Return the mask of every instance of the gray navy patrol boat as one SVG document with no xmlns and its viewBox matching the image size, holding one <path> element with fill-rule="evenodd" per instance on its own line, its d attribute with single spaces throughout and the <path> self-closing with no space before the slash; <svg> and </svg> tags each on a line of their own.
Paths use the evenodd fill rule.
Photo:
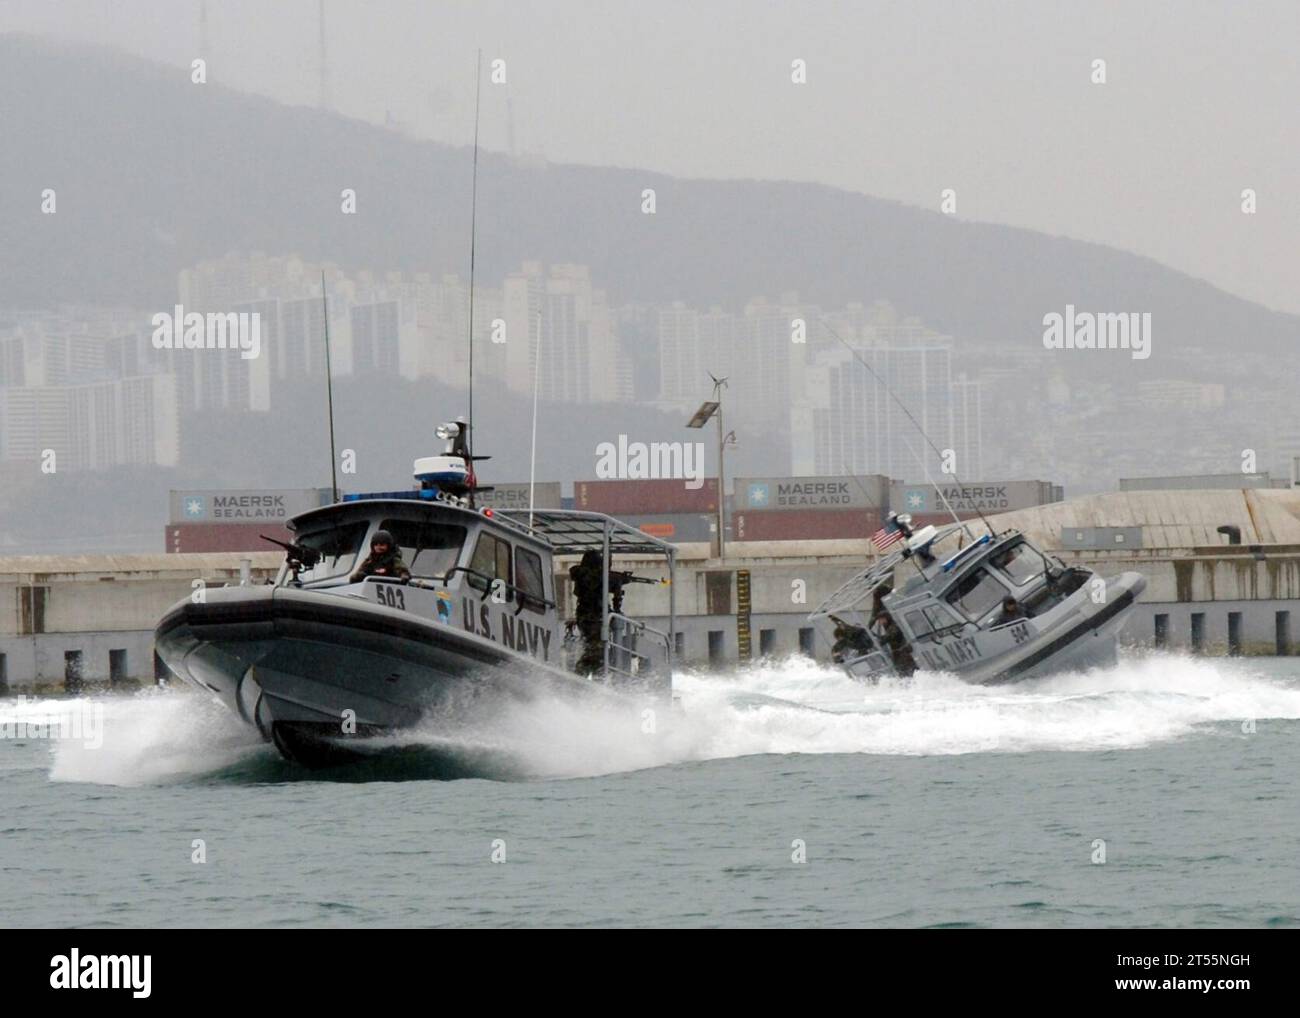
<svg viewBox="0 0 1300 1018">
<path fill-rule="evenodd" d="M 830 620 L 836 627 L 835 657 L 853 677 L 870 680 L 909 674 L 918 669 L 948 672 L 976 684 L 1003 683 L 1115 663 L 1118 635 L 1147 581 L 1139 572 L 1125 572 L 1108 580 L 1081 566 L 1067 566 L 1037 549 L 1016 529 L 976 537 L 968 525 L 958 522 L 938 529 L 930 525 L 913 532 L 910 517 L 891 513 L 887 529 L 896 535 L 892 550 L 829 597 L 809 618 Z"/>
<path fill-rule="evenodd" d="M 175 675 L 220 699 L 289 758 L 310 766 L 333 765 L 372 755 L 374 739 L 433 721 L 442 732 L 487 721 L 500 706 L 546 696 L 603 700 L 641 710 L 644 702 L 670 700 L 674 649 L 673 546 L 602 514 L 580 511 L 475 508 L 473 469 L 465 438 L 468 426 L 459 421 L 437 429 L 448 444 L 445 454 L 416 460 L 414 490 L 359 494 L 298 515 L 287 524 L 295 536 L 274 584 L 209 589 L 172 607 L 156 626 L 155 641 L 160 658 Z M 603 560 L 602 666 L 592 675 L 577 673 L 578 641 L 567 634 L 554 572 L 556 556 L 580 556 L 592 550 Z M 611 608 L 611 588 L 628 581 L 629 573 L 612 571 L 616 555 L 664 561 L 667 583 L 667 596 L 649 597 L 667 629 L 657 629 Z M 389 531 L 411 575 L 409 580 L 374 575 L 352 578 L 375 532 Z M 449 747 L 446 776 L 473 774 L 480 763 Z"/>
</svg>

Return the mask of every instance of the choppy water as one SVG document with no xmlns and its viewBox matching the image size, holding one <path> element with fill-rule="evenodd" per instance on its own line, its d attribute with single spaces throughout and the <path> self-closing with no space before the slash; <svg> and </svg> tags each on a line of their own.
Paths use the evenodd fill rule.
<svg viewBox="0 0 1300 1018">
<path fill-rule="evenodd" d="M 732 675 L 680 675 L 681 711 L 660 713 L 650 734 L 642 717 L 546 702 L 511 710 L 475 734 L 427 731 L 403 740 L 408 753 L 322 776 L 288 765 L 222 708 L 198 695 L 150 692 L 74 702 L 103 716 L 102 745 L 86 730 L 80 739 L 0 739 L 0 922 L 4 925 L 822 925 L 1241 926 L 1300 925 L 1300 661 L 1228 661 L 1156 656 L 1127 660 L 1114 669 L 1000 688 L 976 688 L 934 673 L 904 684 L 862 687 L 836 672 L 795 660 Z M 472 754 L 507 755 L 527 781 L 428 781 L 419 748 L 450 741 Z M 70 701 L 22 701 L 0 700 L 0 726 L 68 710 Z M 206 863 L 192 862 L 196 838 L 205 843 Z"/>
</svg>

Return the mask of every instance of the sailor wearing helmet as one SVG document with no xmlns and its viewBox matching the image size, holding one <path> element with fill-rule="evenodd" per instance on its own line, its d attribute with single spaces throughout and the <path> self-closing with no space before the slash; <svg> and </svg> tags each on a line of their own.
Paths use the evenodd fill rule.
<svg viewBox="0 0 1300 1018">
<path fill-rule="evenodd" d="M 371 540 L 370 553 L 350 576 L 351 582 L 358 582 L 369 576 L 391 577 L 400 579 L 404 582 L 409 581 L 411 575 L 409 570 L 405 565 L 391 533 L 385 530 L 377 530 Z"/>
</svg>

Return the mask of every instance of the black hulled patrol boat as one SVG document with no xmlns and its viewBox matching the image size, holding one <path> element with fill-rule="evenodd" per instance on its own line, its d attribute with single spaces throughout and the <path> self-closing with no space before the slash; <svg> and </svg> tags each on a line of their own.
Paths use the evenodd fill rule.
<svg viewBox="0 0 1300 1018">
<path fill-rule="evenodd" d="M 353 495 L 299 515 L 287 524 L 295 536 L 274 584 L 208 589 L 200 600 L 186 599 L 170 609 L 156 627 L 155 644 L 162 660 L 177 677 L 214 695 L 275 745 L 284 756 L 311 766 L 354 760 L 366 740 L 436 720 L 440 731 L 453 730 L 459 721 L 479 723 L 501 704 L 547 696 L 625 701 L 629 707 L 670 699 L 674 645 L 673 546 L 602 514 L 580 511 L 476 508 L 476 486 L 464 420 L 437 428 L 447 445 L 443 454 L 416 460 L 414 489 Z M 592 552 L 603 562 L 600 662 L 591 675 L 579 673 L 580 642 L 564 618 L 556 588 L 556 559 Z M 663 590 L 641 600 L 652 604 L 660 629 L 610 608 L 630 574 L 612 569 L 618 556 L 664 562 Z M 388 531 L 410 575 L 357 575 L 375 533 Z"/>
<path fill-rule="evenodd" d="M 882 677 L 908 675 L 918 669 L 951 673 L 968 682 L 982 684 L 1008 682 L 1114 664 L 1116 659 L 1118 636 L 1147 580 L 1138 572 L 1125 572 L 1108 580 L 1081 566 L 1067 566 L 1036 548 L 1016 529 L 976 536 L 965 522 L 912 530 L 910 516 L 891 513 L 884 532 L 891 543 L 889 552 L 843 586 L 809 616 L 835 625 L 833 655 L 853 677 L 874 681 Z"/>
</svg>

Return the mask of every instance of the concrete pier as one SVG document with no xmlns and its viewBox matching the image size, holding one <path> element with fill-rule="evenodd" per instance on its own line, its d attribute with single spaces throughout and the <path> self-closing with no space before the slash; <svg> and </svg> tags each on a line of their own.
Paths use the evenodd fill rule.
<svg viewBox="0 0 1300 1018">
<path fill-rule="evenodd" d="M 1068 564 L 1082 563 L 1106 575 L 1134 569 L 1147 575 L 1148 586 L 1123 635 L 1128 644 L 1207 654 L 1289 655 L 1300 645 L 1300 494 L 1291 490 L 1243 489 L 1239 490 L 1124 492 L 1093 496 L 990 517 L 994 529 L 1017 528 Z M 283 558 L 279 552 L 111 556 L 38 556 L 0 559 L 0 686 L 13 693 L 153 683 L 157 675 L 152 644 L 152 628 L 169 606 L 203 586 L 217 586 L 273 580 Z M 676 582 L 680 658 L 685 665 L 724 668 L 737 664 L 741 642 L 737 631 L 737 572 L 748 570 L 752 658 L 806 654 L 822 660 L 829 658 L 828 633 L 816 630 L 805 616 L 823 599 L 875 557 L 866 540 L 730 543 L 725 563 L 709 557 L 708 545 L 680 545 Z M 667 613 L 667 587 L 635 585 L 627 590 L 626 611 L 649 620 Z M 650 576 L 663 575 L 663 563 L 629 563 L 624 566 Z M 569 601 L 567 562 L 557 569 L 557 593 Z M 1234 527 L 1242 543 L 1230 545 L 1219 527 Z"/>
<path fill-rule="evenodd" d="M 250 583 L 264 583 L 275 577 L 283 557 L 279 552 L 256 553 L 53 556 L 0 557 L 0 693 L 76 691 L 111 686 L 131 687 L 154 682 L 159 674 L 153 651 L 153 627 L 170 606 L 200 589 L 199 585 L 218 586 L 240 583 L 242 562 L 248 561 Z"/>
</svg>

